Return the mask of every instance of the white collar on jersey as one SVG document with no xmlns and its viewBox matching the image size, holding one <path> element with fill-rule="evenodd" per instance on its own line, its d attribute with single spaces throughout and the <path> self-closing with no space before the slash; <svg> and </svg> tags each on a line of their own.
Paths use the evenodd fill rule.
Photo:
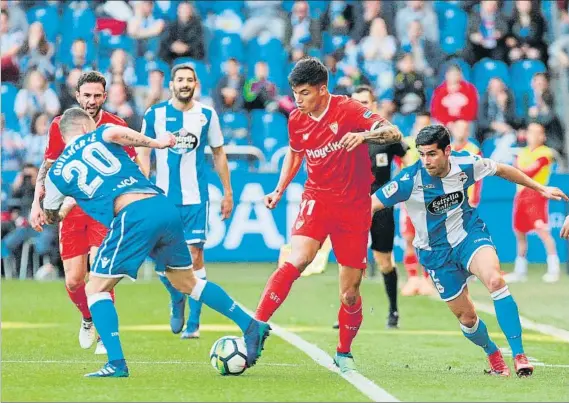
<svg viewBox="0 0 569 403">
<path fill-rule="evenodd" d="M 313 116 L 309 113 L 308 116 L 315 121 L 320 122 L 327 113 L 333 96 L 335 95 L 329 94 L 329 97 L 327 105 L 325 109 L 321 115 L 317 118 Z"/>
</svg>

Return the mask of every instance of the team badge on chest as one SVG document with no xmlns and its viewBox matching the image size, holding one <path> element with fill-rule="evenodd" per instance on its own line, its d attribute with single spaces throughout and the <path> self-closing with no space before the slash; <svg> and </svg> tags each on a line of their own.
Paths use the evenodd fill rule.
<svg viewBox="0 0 569 403">
<path fill-rule="evenodd" d="M 338 130 L 338 124 L 339 123 L 335 122 L 329 125 L 329 126 L 333 133 L 336 134 L 337 134 Z"/>
</svg>

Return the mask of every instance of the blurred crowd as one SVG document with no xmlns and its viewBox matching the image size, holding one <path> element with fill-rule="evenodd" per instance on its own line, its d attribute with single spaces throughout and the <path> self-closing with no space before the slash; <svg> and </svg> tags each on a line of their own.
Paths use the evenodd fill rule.
<svg viewBox="0 0 569 403">
<path fill-rule="evenodd" d="M 569 70 L 569 0 L 463 1 L 276 1 L 103 1 L 23 1 L 9 0 L 0 2 L 2 101 L 1 131 L 2 153 L 2 194 L 5 216 L 25 227 L 28 192 L 41 162 L 51 119 L 75 103 L 75 87 L 81 73 L 94 68 L 106 74 L 108 98 L 104 108 L 124 119 L 133 129 L 139 129 L 146 108 L 169 97 L 168 85 L 170 68 L 176 63 L 192 62 L 201 80 L 195 98 L 217 108 L 227 144 L 254 148 L 258 161 L 235 159 L 231 169 L 275 170 L 287 144 L 286 116 L 295 107 L 286 77 L 295 62 L 306 55 L 320 57 L 330 70 L 329 88 L 335 94 L 350 94 L 357 85 L 368 84 L 374 89 L 380 113 L 410 134 L 417 115 L 429 112 L 434 120 L 468 133 L 484 154 L 505 162 L 513 162 L 516 147 L 524 144 L 526 125 L 536 120 L 546 128 L 547 144 L 563 156 L 566 129 L 555 112 L 555 99 L 550 77 Z M 2 235 L 15 229 L 3 228 Z"/>
</svg>

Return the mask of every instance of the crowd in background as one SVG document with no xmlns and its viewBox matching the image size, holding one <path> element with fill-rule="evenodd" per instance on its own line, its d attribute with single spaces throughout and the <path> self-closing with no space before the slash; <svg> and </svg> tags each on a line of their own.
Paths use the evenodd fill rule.
<svg viewBox="0 0 569 403">
<path fill-rule="evenodd" d="M 75 103 L 75 87 L 82 72 L 96 68 L 107 77 L 108 98 L 104 108 L 124 119 L 133 129 L 139 129 L 146 108 L 169 97 L 168 85 L 170 68 L 178 62 L 193 62 L 201 79 L 195 98 L 216 108 L 227 144 L 255 146 L 268 161 L 287 145 L 286 116 L 295 107 L 286 77 L 295 62 L 306 55 L 319 56 L 330 70 L 329 89 L 336 94 L 350 94 L 358 84 L 371 85 L 378 100 L 379 113 L 400 126 L 405 134 L 409 134 L 416 115 L 428 110 L 435 121 L 469 131 L 472 140 L 480 145 L 483 153 L 505 162 L 512 162 L 516 147 L 523 144 L 527 123 L 538 120 L 546 129 L 547 143 L 562 157 L 566 131 L 555 111 L 555 97 L 550 85 L 551 75 L 569 69 L 569 1 L 323 1 L 87 1 L 1 1 L 1 47 L 2 103 L 1 125 L 3 222 L 1 235 L 18 246 L 30 235 L 26 220 L 38 166 L 42 163 L 50 120 Z M 235 162 L 231 169 L 260 169 L 259 165 Z"/>
</svg>

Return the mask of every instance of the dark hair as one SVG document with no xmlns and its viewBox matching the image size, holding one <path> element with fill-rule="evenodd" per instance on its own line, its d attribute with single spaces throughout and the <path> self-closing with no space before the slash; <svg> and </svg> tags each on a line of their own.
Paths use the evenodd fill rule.
<svg viewBox="0 0 569 403">
<path fill-rule="evenodd" d="M 431 117 L 431 113 L 429 111 L 425 110 L 421 110 L 416 113 L 416 117 L 424 116 L 425 117 Z"/>
<path fill-rule="evenodd" d="M 370 95 L 372 99 L 372 103 L 376 101 L 376 98 L 373 90 L 371 86 L 367 85 L 359 85 L 354 89 L 353 93 L 357 93 L 357 94 L 365 92 L 368 92 Z"/>
<path fill-rule="evenodd" d="M 78 80 L 76 88 L 76 91 L 80 91 L 81 86 L 87 83 L 100 83 L 103 87 L 104 91 L 106 91 L 106 80 L 104 76 L 100 72 L 96 71 L 88 71 L 90 72 L 83 73 Z"/>
<path fill-rule="evenodd" d="M 461 74 L 463 73 L 462 69 L 460 65 L 455 63 L 451 63 L 447 68 L 445 72 L 445 74 L 451 70 L 456 70 L 460 72 Z"/>
<path fill-rule="evenodd" d="M 6 15 L 6 17 L 9 17 L 9 13 L 8 10 L 2 9 L 1 11 L 0 9 L 0 13 Z"/>
<path fill-rule="evenodd" d="M 291 87 L 307 84 L 312 86 L 319 85 L 326 85 L 328 82 L 328 72 L 324 64 L 319 59 L 312 57 L 306 57 L 299 60 L 289 75 L 288 80 Z"/>
<path fill-rule="evenodd" d="M 194 67 L 189 63 L 182 63 L 174 66 L 171 71 L 171 80 L 173 81 L 177 72 L 181 70 L 188 70 L 192 71 L 196 80 L 197 80 L 197 74 Z"/>
<path fill-rule="evenodd" d="M 45 115 L 45 112 L 38 112 L 34 114 L 31 120 L 30 128 L 31 130 L 30 132 L 35 134 L 39 134 L 40 133 L 36 133 L 35 128 L 36 125 L 38 120 L 40 117 Z M 44 134 L 46 133 L 42 133 L 40 134 Z"/>
<path fill-rule="evenodd" d="M 416 146 L 424 146 L 428 145 L 437 144 L 437 148 L 444 150 L 450 145 L 450 134 L 448 130 L 445 126 L 441 125 L 429 125 L 422 129 L 418 134 L 416 140 Z"/>
<path fill-rule="evenodd" d="M 78 107 L 73 107 L 68 109 L 63 113 L 59 122 L 59 129 L 63 136 L 74 131 L 79 125 L 84 123 L 87 121 L 92 120 L 91 116 L 84 110 Z"/>
<path fill-rule="evenodd" d="M 535 78 L 539 76 L 543 76 L 549 83 L 550 79 L 550 74 L 547 72 L 538 72 L 534 74 L 532 78 Z"/>
</svg>

